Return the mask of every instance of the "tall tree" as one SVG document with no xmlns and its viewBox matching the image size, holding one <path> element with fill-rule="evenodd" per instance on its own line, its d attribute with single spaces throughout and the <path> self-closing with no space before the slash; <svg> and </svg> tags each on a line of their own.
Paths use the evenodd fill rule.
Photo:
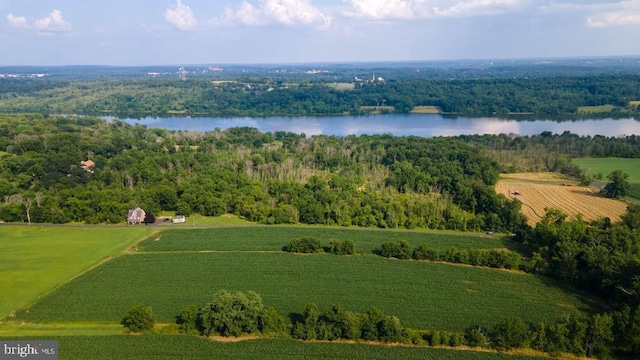
<svg viewBox="0 0 640 360">
<path fill-rule="evenodd" d="M 629 175 L 621 170 L 616 170 L 607 176 L 607 177 L 611 182 L 608 183 L 603 190 L 607 197 L 614 198 L 621 198 L 627 195 L 630 189 L 630 184 L 628 180 Z"/>
</svg>

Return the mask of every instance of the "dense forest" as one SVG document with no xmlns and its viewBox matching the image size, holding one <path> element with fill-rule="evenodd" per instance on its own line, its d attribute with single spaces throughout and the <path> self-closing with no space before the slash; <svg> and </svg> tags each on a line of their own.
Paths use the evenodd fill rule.
<svg viewBox="0 0 640 360">
<path fill-rule="evenodd" d="M 129 208 L 141 206 L 149 212 L 172 211 L 186 215 L 197 213 L 208 215 L 232 213 L 263 224 L 290 223 L 353 225 L 388 228 L 419 227 L 477 230 L 514 231 L 524 224 L 519 204 L 495 193 L 493 186 L 498 179 L 501 166 L 460 139 L 442 138 L 395 137 L 390 135 L 335 137 L 320 136 L 311 138 L 287 132 L 263 133 L 251 128 L 235 128 L 204 133 L 176 132 L 129 125 L 123 122 L 80 117 L 43 117 L 39 115 L 4 115 L 0 121 L 0 148 L 5 150 L 0 157 L 0 193 L 4 199 L 0 217 L 3 221 L 114 223 L 122 222 Z M 90 159 L 96 163 L 92 168 L 82 168 L 81 161 Z"/>
<path fill-rule="evenodd" d="M 6 221 L 61 223 L 74 222 L 97 223 L 121 223 L 130 208 L 141 206 L 149 212 L 171 211 L 183 214 L 217 215 L 231 213 L 264 224 L 296 223 L 393 228 L 422 228 L 515 232 L 525 225 L 519 203 L 496 193 L 493 187 L 500 172 L 574 169 L 569 158 L 576 156 L 604 156 L 637 157 L 639 139 L 635 136 L 619 138 L 581 137 L 567 133 L 560 135 L 543 134 L 529 137 L 498 135 L 422 138 L 385 135 L 337 136 L 307 136 L 286 132 L 262 133 L 252 128 L 233 128 L 202 133 L 157 129 L 88 117 L 46 117 L 39 115 L 3 115 L 0 119 L 0 194 L 5 202 L 0 208 L 0 219 Z M 96 165 L 85 169 L 80 163 L 91 159 Z"/>
<path fill-rule="evenodd" d="M 418 106 L 433 106 L 445 113 L 471 115 L 490 115 L 523 114 L 554 117 L 609 116 L 637 116 L 638 110 L 635 101 L 640 99 L 640 75 L 602 75 L 598 76 L 555 76 L 528 78 L 439 79 L 423 78 L 400 80 L 368 80 L 339 83 L 306 79 L 286 80 L 253 77 L 235 78 L 228 80 L 192 79 L 185 81 L 174 79 L 137 79 L 84 82 L 55 81 L 44 79 L 0 79 L 0 112 L 10 113 L 21 112 L 52 114 L 110 115 L 128 117 L 184 115 L 233 116 L 321 115 L 361 114 L 373 111 L 408 113 Z"/>
</svg>

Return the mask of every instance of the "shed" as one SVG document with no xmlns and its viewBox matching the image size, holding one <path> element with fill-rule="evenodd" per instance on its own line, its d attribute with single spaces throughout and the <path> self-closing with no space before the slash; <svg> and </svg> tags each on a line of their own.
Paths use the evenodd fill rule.
<svg viewBox="0 0 640 360">
<path fill-rule="evenodd" d="M 172 223 L 185 223 L 186 221 L 186 217 L 184 215 L 181 215 L 177 216 L 172 219 Z"/>
</svg>

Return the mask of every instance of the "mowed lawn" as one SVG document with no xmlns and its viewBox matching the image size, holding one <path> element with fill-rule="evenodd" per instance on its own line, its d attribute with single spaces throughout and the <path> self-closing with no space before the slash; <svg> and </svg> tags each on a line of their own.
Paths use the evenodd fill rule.
<svg viewBox="0 0 640 360">
<path fill-rule="evenodd" d="M 484 235 L 467 235 L 411 231 L 397 231 L 387 230 L 308 227 L 262 226 L 253 226 L 249 227 L 235 227 L 225 228 L 166 230 L 159 234 L 155 234 L 138 245 L 138 251 L 280 251 L 291 239 L 307 236 L 312 236 L 321 240 L 323 246 L 328 246 L 330 238 L 355 241 L 357 253 L 370 253 L 375 250 L 379 250 L 382 243 L 389 241 L 397 241 L 406 240 L 414 246 L 425 243 L 433 249 L 444 250 L 454 247 L 460 249 L 477 248 L 482 249 L 505 248 L 516 248 L 518 244 L 509 240 L 502 239 L 498 236 L 492 237 Z"/>
<path fill-rule="evenodd" d="M 99 360 L 124 360 L 133 359 L 176 360 L 180 359 L 193 360 L 201 359 L 232 360 L 260 360 L 337 359 L 385 360 L 389 359 L 422 360 L 530 360 L 547 358 L 483 352 L 414 347 L 335 343 L 305 342 L 288 339 L 263 339 L 229 343 L 211 341 L 204 338 L 192 336 L 158 335 L 129 336 L 125 335 L 113 336 L 76 336 L 72 337 L 38 338 L 45 340 L 55 340 L 59 342 L 60 358 L 70 360 L 84 360 L 88 359 Z M 23 340 L 20 338 L 12 338 L 12 340 Z"/>
<path fill-rule="evenodd" d="M 20 226 L 6 225 L 0 227 L 0 319 L 13 311 L 28 304 L 44 293 L 53 289 L 79 273 L 106 258 L 122 253 L 123 249 L 151 233 L 149 228 L 104 228 L 40 226 Z"/>
<path fill-rule="evenodd" d="M 589 173 L 595 174 L 599 173 L 603 175 L 603 180 L 607 181 L 606 176 L 616 170 L 621 170 L 629 175 L 629 182 L 640 182 L 640 158 L 577 158 L 571 160 L 573 164 L 586 168 Z"/>
<path fill-rule="evenodd" d="M 398 316 L 405 325 L 412 327 L 460 331 L 473 324 L 490 325 L 508 316 L 516 316 L 532 322 L 557 319 L 568 313 L 592 310 L 586 301 L 557 287 L 551 282 L 528 274 L 447 264 L 388 259 L 373 255 L 341 256 L 326 254 L 302 255 L 277 252 L 270 253 L 250 252 L 229 252 L 225 253 L 168 253 L 130 254 L 116 258 L 82 275 L 40 300 L 26 311 L 19 314 L 18 319 L 30 322 L 64 322 L 97 321 L 118 322 L 129 307 L 139 304 L 150 305 L 155 309 L 161 322 L 173 323 L 181 309 L 191 304 L 202 306 L 211 301 L 215 293 L 223 289 L 231 291 L 255 291 L 261 295 L 266 306 L 274 306 L 281 314 L 301 313 L 307 303 L 314 302 L 322 308 L 334 303 L 341 305 L 345 310 L 363 311 L 372 306 L 377 306 L 389 314 Z"/>
</svg>

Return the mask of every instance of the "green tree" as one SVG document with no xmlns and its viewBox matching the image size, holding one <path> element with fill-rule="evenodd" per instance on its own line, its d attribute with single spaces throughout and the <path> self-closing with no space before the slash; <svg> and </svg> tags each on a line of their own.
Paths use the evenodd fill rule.
<svg viewBox="0 0 640 360">
<path fill-rule="evenodd" d="M 152 307 L 148 306 L 141 305 L 137 305 L 129 309 L 122 319 L 121 324 L 128 328 L 131 332 L 141 332 L 149 330 L 154 327 L 156 317 Z"/>
<path fill-rule="evenodd" d="M 223 290 L 215 295 L 213 301 L 201 309 L 199 315 L 199 322 L 204 334 L 208 336 L 214 333 L 218 333 L 224 336 L 239 336 L 245 333 L 256 333 L 259 329 L 258 322 L 264 308 L 261 297 L 257 293 L 250 291 L 246 294 L 239 292 L 233 293 Z"/>
<path fill-rule="evenodd" d="M 197 326 L 198 314 L 198 309 L 196 305 L 189 305 L 183 309 L 178 317 L 179 331 L 185 334 L 197 334 L 198 332 Z"/>
<path fill-rule="evenodd" d="M 283 334 L 286 330 L 286 323 L 285 319 L 274 307 L 269 307 L 264 309 L 264 310 L 258 319 L 258 323 L 260 331 L 264 334 L 272 334 L 276 335 Z"/>
<path fill-rule="evenodd" d="M 627 195 L 630 189 L 630 184 L 628 180 L 629 175 L 621 170 L 615 170 L 610 174 L 606 177 L 612 182 L 607 183 L 604 188 L 603 191 L 607 197 L 614 198 L 621 198 Z"/>
<path fill-rule="evenodd" d="M 507 318 L 497 324 L 490 330 L 490 338 L 494 347 L 500 349 L 508 350 L 514 348 L 521 348 L 525 345 L 528 335 L 528 326 L 521 318 Z"/>
</svg>

